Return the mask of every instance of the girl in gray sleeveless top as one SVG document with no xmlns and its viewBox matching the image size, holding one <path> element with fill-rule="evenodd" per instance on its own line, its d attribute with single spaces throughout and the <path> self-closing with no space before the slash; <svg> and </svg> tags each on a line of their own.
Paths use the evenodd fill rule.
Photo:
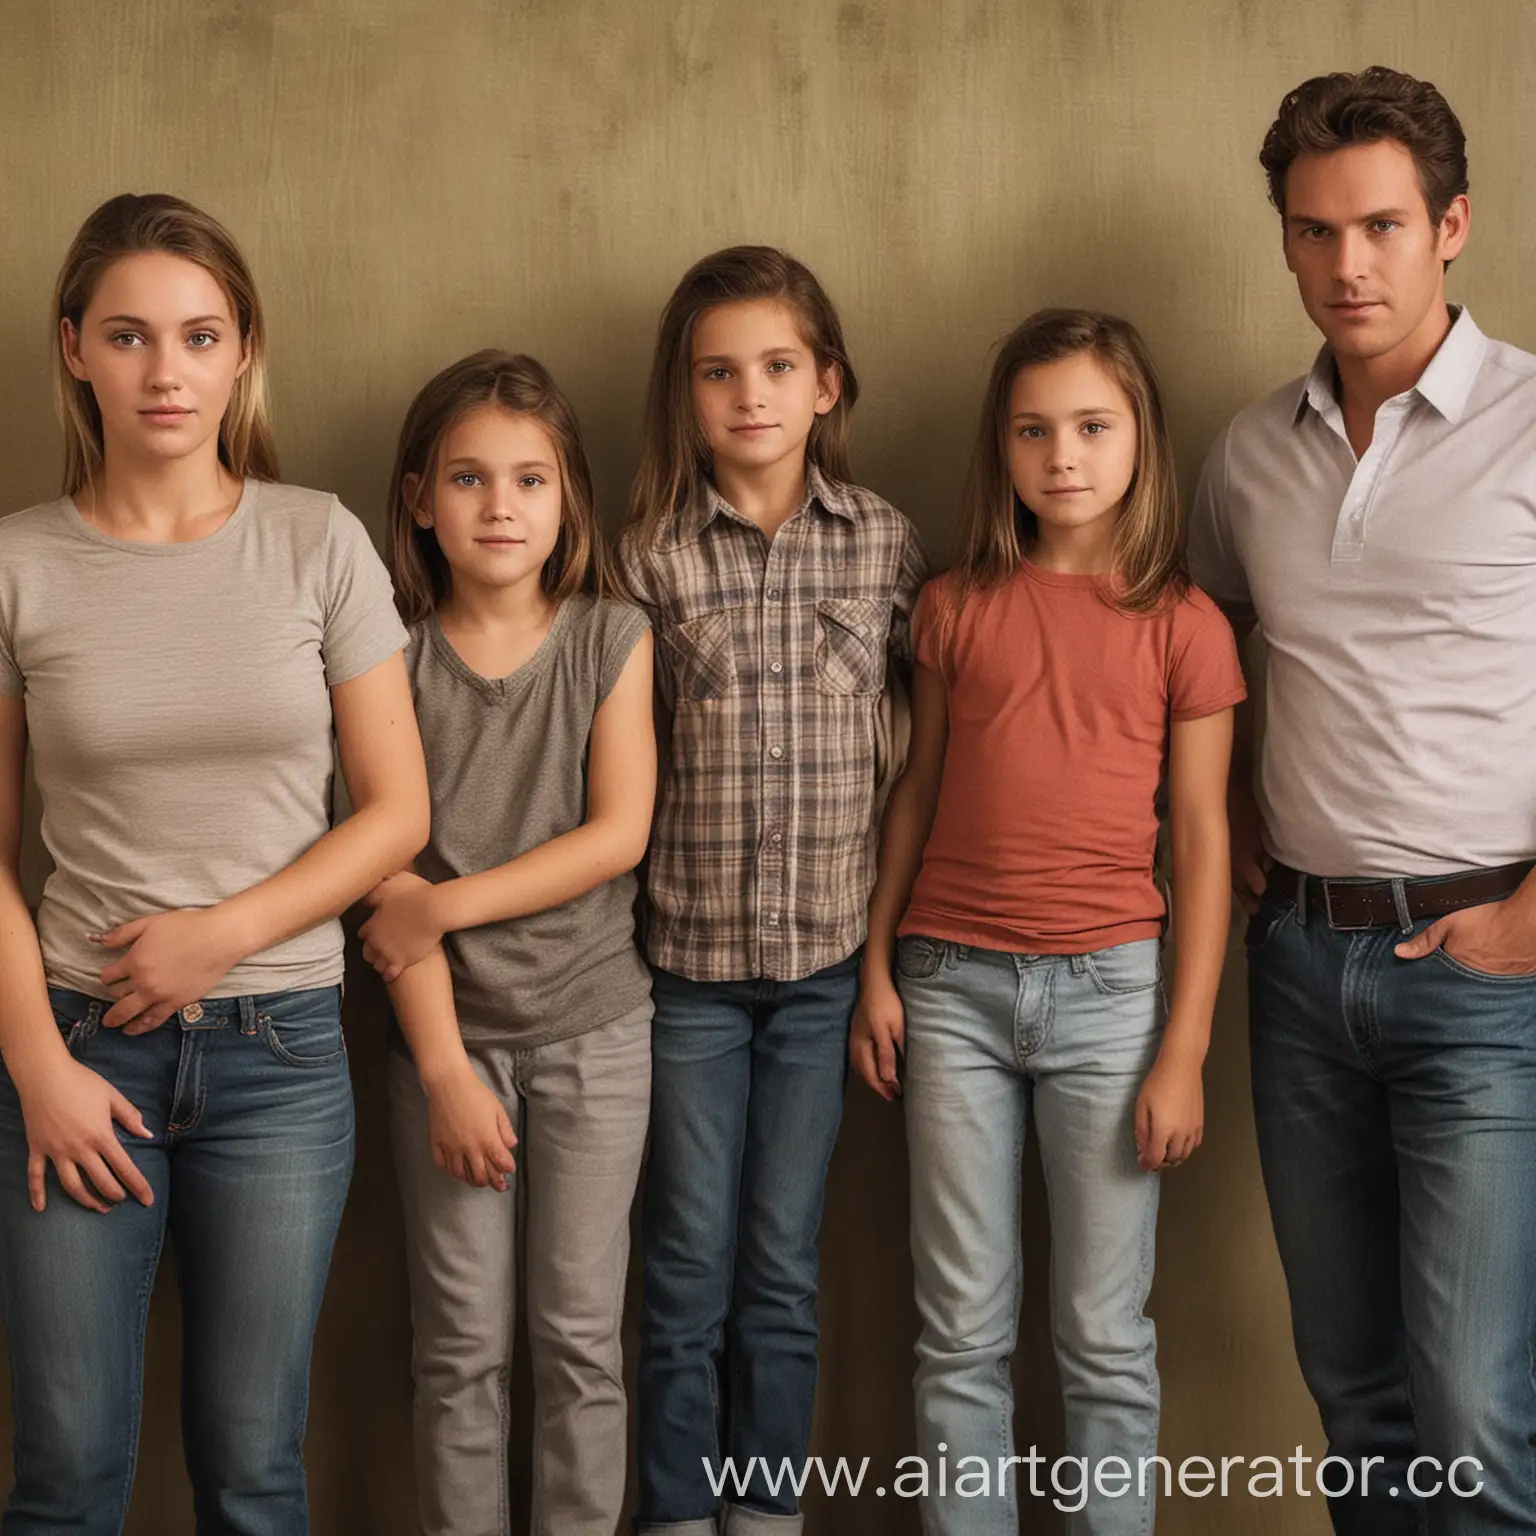
<svg viewBox="0 0 1536 1536">
<path fill-rule="evenodd" d="M 433 833 L 414 870 L 386 880 L 371 897 L 363 952 L 387 980 L 398 1023 L 390 1070 L 392 1131 L 405 1211 L 414 1334 L 415 1428 L 422 1525 L 427 1536 L 508 1528 L 506 1380 L 515 1328 L 518 1202 L 527 1239 L 522 1260 L 536 1401 L 533 1529 L 611 1536 L 622 1514 L 627 1446 L 620 1329 L 631 1207 L 649 1118 L 651 984 L 633 937 L 634 873 L 647 844 L 656 773 L 650 637 L 646 617 L 620 598 L 597 521 L 575 413 L 541 365 L 527 357 L 484 351 L 443 370 L 413 401 L 401 434 L 390 497 L 392 571 L 410 639 L 406 658 L 427 753 Z"/>
</svg>

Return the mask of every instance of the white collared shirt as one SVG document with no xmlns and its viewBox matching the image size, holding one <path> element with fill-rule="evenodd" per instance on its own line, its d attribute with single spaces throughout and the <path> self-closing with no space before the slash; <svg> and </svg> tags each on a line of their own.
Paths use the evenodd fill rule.
<svg viewBox="0 0 1536 1536">
<path fill-rule="evenodd" d="M 1369 449 L 1357 460 L 1346 436 L 1331 353 L 1324 347 L 1311 373 L 1241 412 L 1217 439 L 1205 465 L 1192 514 L 1190 556 L 1195 580 L 1218 601 L 1252 605 L 1267 642 L 1267 719 L 1258 787 L 1273 856 L 1301 870 L 1335 876 L 1414 876 L 1501 864 L 1536 855 L 1536 356 L 1485 337 L 1464 309 L 1415 386 L 1381 405 Z"/>
</svg>

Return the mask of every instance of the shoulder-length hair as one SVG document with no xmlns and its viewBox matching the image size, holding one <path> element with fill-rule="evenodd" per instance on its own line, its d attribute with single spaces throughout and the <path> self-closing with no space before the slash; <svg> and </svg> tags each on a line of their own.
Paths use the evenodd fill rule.
<svg viewBox="0 0 1536 1536">
<path fill-rule="evenodd" d="M 1051 309 L 1032 314 L 999 345 L 992 367 L 962 502 L 962 549 L 950 595 L 953 615 L 973 592 L 1001 584 L 1015 574 L 1037 535 L 1038 522 L 1016 493 L 1008 465 L 1009 402 L 1014 381 L 1022 369 L 1089 352 L 1121 386 L 1131 403 L 1137 436 L 1135 467 L 1114 532 L 1114 578 L 1105 585 L 1105 598 L 1127 613 L 1154 610 L 1170 592 L 1181 593 L 1187 588 L 1184 528 L 1178 496 L 1174 459 L 1154 365 L 1139 332 L 1125 319 L 1089 310 Z"/>
<path fill-rule="evenodd" d="M 442 602 L 451 588 L 451 572 L 432 529 L 420 526 L 413 516 L 417 502 L 430 491 L 442 442 L 453 425 L 471 409 L 490 404 L 537 421 L 552 440 L 560 477 L 561 509 L 558 539 L 541 572 L 541 586 L 556 602 L 579 591 L 619 597 L 624 591 L 598 520 L 591 476 L 575 411 L 543 364 L 526 355 L 487 348 L 457 361 L 434 376 L 413 399 L 401 428 L 389 491 L 386 560 L 395 586 L 397 606 L 406 624 L 420 622 Z"/>
<path fill-rule="evenodd" d="M 662 311 L 646 398 L 640 462 L 632 493 L 628 522 L 638 528 L 642 543 L 650 544 L 674 513 L 691 504 L 712 472 L 711 457 L 694 409 L 691 380 L 693 333 L 701 315 L 721 304 L 754 300 L 779 301 L 792 311 L 821 372 L 835 371 L 841 384 L 838 399 L 830 410 L 814 419 L 807 446 L 807 459 L 831 479 L 849 481 L 848 422 L 859 389 L 835 307 L 810 268 L 779 249 L 746 244 L 717 251 L 696 262 L 682 278 Z"/>
<path fill-rule="evenodd" d="M 267 481 L 279 478 L 267 393 L 264 316 L 253 276 L 235 240 L 217 220 L 188 202 L 167 194 L 121 194 L 100 205 L 85 221 L 72 242 L 59 273 L 54 296 L 53 373 L 55 404 L 64 434 L 63 494 L 72 495 L 92 484 L 102 469 L 104 450 L 102 420 L 91 385 L 73 376 L 65 362 L 62 322 L 67 319 L 76 331 L 104 273 L 119 259 L 141 253 L 167 253 L 193 262 L 213 275 L 229 301 L 249 363 L 236 381 L 218 431 L 219 460 L 233 475 Z"/>
</svg>

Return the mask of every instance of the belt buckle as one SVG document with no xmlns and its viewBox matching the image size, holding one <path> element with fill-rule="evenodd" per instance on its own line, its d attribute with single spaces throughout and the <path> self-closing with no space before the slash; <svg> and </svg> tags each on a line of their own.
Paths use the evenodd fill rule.
<svg viewBox="0 0 1536 1536">
<path fill-rule="evenodd" d="M 1344 923 L 1335 918 L 1332 902 L 1332 891 L 1334 882 L 1325 877 L 1320 877 L 1319 882 L 1322 888 L 1323 901 L 1325 913 L 1330 929 L 1337 932 L 1355 932 L 1364 931 L 1377 925 L 1369 921 L 1358 923 Z"/>
</svg>

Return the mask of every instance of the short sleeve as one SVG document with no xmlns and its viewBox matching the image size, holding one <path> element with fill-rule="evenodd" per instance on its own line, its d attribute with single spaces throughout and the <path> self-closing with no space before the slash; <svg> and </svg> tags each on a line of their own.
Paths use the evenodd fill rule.
<svg viewBox="0 0 1536 1536">
<path fill-rule="evenodd" d="M 631 603 L 609 600 L 604 600 L 601 606 L 603 624 L 600 644 L 597 701 L 600 706 L 611 693 L 641 638 L 650 628 L 650 621 L 643 611 Z"/>
<path fill-rule="evenodd" d="M 1189 526 L 1188 559 L 1195 581 L 1218 602 L 1244 605 L 1252 603 L 1247 577 L 1232 541 L 1229 462 L 1231 426 L 1222 432 L 1207 456 L 1194 498 Z"/>
<path fill-rule="evenodd" d="M 1175 611 L 1173 653 L 1168 684 L 1169 714 L 1174 723 L 1201 718 L 1232 707 L 1246 698 L 1246 689 L 1232 628 L 1217 606 L 1200 589 L 1193 589 Z"/>
<path fill-rule="evenodd" d="M 9 616 L 0 605 L 0 697 L 23 697 L 25 692 L 24 680 L 15 653 Z"/>
<path fill-rule="evenodd" d="M 638 528 L 631 526 L 624 530 L 617 541 L 615 556 L 621 578 L 629 595 L 646 613 L 654 625 L 656 619 L 654 591 L 650 577 L 649 565 L 642 547 Z"/>
<path fill-rule="evenodd" d="M 331 505 L 325 549 L 323 656 L 327 685 L 333 687 L 365 673 L 404 647 L 408 637 L 396 610 L 390 578 L 361 521 L 334 499 Z"/>
<path fill-rule="evenodd" d="M 903 539 L 896 580 L 892 595 L 892 619 L 889 637 L 889 648 L 894 657 L 909 668 L 914 658 L 913 637 L 914 613 L 930 571 L 929 563 L 917 531 L 909 521 L 903 518 Z"/>
</svg>

